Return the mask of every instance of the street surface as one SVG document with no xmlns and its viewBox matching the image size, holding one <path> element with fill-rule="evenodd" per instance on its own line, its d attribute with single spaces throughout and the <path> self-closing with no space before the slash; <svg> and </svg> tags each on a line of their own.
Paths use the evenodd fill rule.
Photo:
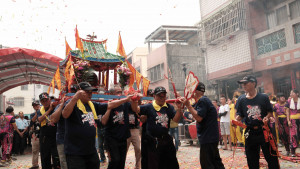
<svg viewBox="0 0 300 169">
<path fill-rule="evenodd" d="M 191 146 L 187 144 L 182 143 L 177 154 L 178 159 L 179 163 L 181 169 L 200 169 L 199 158 L 199 147 L 195 145 Z M 241 148 L 237 148 L 233 159 L 233 151 L 225 150 L 220 149 L 220 153 L 221 157 L 226 169 L 231 168 L 235 169 L 239 169 L 248 168 L 245 156 L 243 151 Z M 24 156 L 16 156 L 17 160 L 12 162 L 12 164 L 8 167 L 3 168 L 16 169 L 23 169 L 27 168 L 27 169 L 31 167 L 31 154 L 28 149 Z M 126 169 L 134 169 L 135 163 L 135 159 L 133 147 L 131 144 L 127 157 L 126 164 Z M 281 169 L 300 169 L 300 164 L 291 162 L 284 160 L 280 160 Z M 261 168 L 266 168 L 267 164 L 264 159 L 260 159 Z M 105 164 L 101 164 L 101 169 L 107 169 L 107 163 L 103 163 Z M 279 150 L 285 152 L 281 146 Z M 298 150 L 299 153 L 299 149 Z"/>
</svg>

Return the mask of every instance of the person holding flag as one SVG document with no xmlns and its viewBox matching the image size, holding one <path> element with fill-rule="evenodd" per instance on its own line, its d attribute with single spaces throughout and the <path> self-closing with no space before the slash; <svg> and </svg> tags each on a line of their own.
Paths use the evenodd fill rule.
<svg viewBox="0 0 300 169">
<path fill-rule="evenodd" d="M 193 106 L 190 104 L 189 100 L 185 99 L 183 101 L 184 104 L 191 113 L 195 119 L 197 123 L 196 122 L 197 129 L 197 133 L 200 145 L 200 164 L 202 168 L 206 168 L 225 169 L 225 168 L 220 157 L 219 150 L 218 151 L 219 132 L 217 118 L 217 110 L 209 99 L 204 95 L 205 89 L 205 85 L 201 82 L 199 82 L 196 88 L 194 97 L 196 102 Z"/>
</svg>

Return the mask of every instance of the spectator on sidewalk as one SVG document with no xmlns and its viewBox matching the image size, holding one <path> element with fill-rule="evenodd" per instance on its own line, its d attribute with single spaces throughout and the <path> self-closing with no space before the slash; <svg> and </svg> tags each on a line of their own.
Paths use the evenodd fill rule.
<svg viewBox="0 0 300 169">
<path fill-rule="evenodd" d="M 221 104 L 219 108 L 219 112 L 218 115 L 220 119 L 220 124 L 221 134 L 223 138 L 224 144 L 224 148 L 222 149 L 226 150 L 228 149 L 227 144 L 227 138 L 228 140 L 229 146 L 229 150 L 232 150 L 232 147 L 230 133 L 230 110 L 229 106 L 226 102 L 226 100 L 225 96 L 221 96 L 220 101 Z"/>
<path fill-rule="evenodd" d="M 14 114 L 14 110 L 12 106 L 8 106 L 6 109 L 6 113 L 3 117 L 2 119 L 2 123 L 4 126 L 4 130 L 8 133 L 3 136 L 2 149 L 3 150 L 2 153 L 1 164 L 5 166 L 7 166 L 12 161 L 12 157 L 10 156 L 13 144 L 13 139 L 14 129 L 18 135 L 20 132 L 17 127 L 15 123 Z"/>
<path fill-rule="evenodd" d="M 31 142 L 32 140 L 32 167 L 29 169 L 38 169 L 39 167 L 39 161 L 38 163 L 40 149 L 39 138 L 40 129 L 40 125 L 37 119 L 37 112 L 40 108 L 40 105 L 38 101 L 34 101 L 36 102 L 32 102 L 32 107 L 34 108 L 35 112 L 30 115 L 30 123 L 29 127 L 30 131 L 29 134 L 31 138 L 32 136 Z"/>
<path fill-rule="evenodd" d="M 26 134 L 27 128 L 29 125 L 28 126 L 28 121 L 24 118 L 24 114 L 21 110 L 19 113 L 19 117 L 20 118 L 16 119 L 16 124 L 18 129 L 21 133 L 16 135 L 15 150 L 16 150 L 15 153 L 17 154 L 24 155 L 24 151 L 25 149 L 27 136 Z"/>
</svg>

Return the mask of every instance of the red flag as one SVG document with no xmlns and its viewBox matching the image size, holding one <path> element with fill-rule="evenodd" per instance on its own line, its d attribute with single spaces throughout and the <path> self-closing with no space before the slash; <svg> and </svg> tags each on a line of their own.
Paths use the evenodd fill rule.
<svg viewBox="0 0 300 169">
<path fill-rule="evenodd" d="M 79 36 L 78 29 L 77 31 L 77 26 L 76 24 L 75 34 L 76 42 L 76 46 L 83 54 L 83 50 L 84 50 L 82 42 L 80 37 Z"/>
<path fill-rule="evenodd" d="M 124 45 L 123 47 L 121 36 L 119 31 L 119 33 L 118 44 L 116 52 L 120 54 L 122 56 L 126 58 L 127 57 L 125 52 Z"/>
</svg>

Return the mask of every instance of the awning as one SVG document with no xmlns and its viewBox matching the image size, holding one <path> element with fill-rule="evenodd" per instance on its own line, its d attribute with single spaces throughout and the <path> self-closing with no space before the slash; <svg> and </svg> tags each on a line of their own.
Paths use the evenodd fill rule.
<svg viewBox="0 0 300 169">
<path fill-rule="evenodd" d="M 56 56 L 50 54 L 35 50 L 20 48 L 7 48 L 5 49 L 0 49 L 0 94 L 10 89 L 21 85 L 30 84 L 38 84 L 49 85 L 58 67 L 59 63 L 62 59 Z M 62 84 L 66 80 L 61 76 Z"/>
</svg>

